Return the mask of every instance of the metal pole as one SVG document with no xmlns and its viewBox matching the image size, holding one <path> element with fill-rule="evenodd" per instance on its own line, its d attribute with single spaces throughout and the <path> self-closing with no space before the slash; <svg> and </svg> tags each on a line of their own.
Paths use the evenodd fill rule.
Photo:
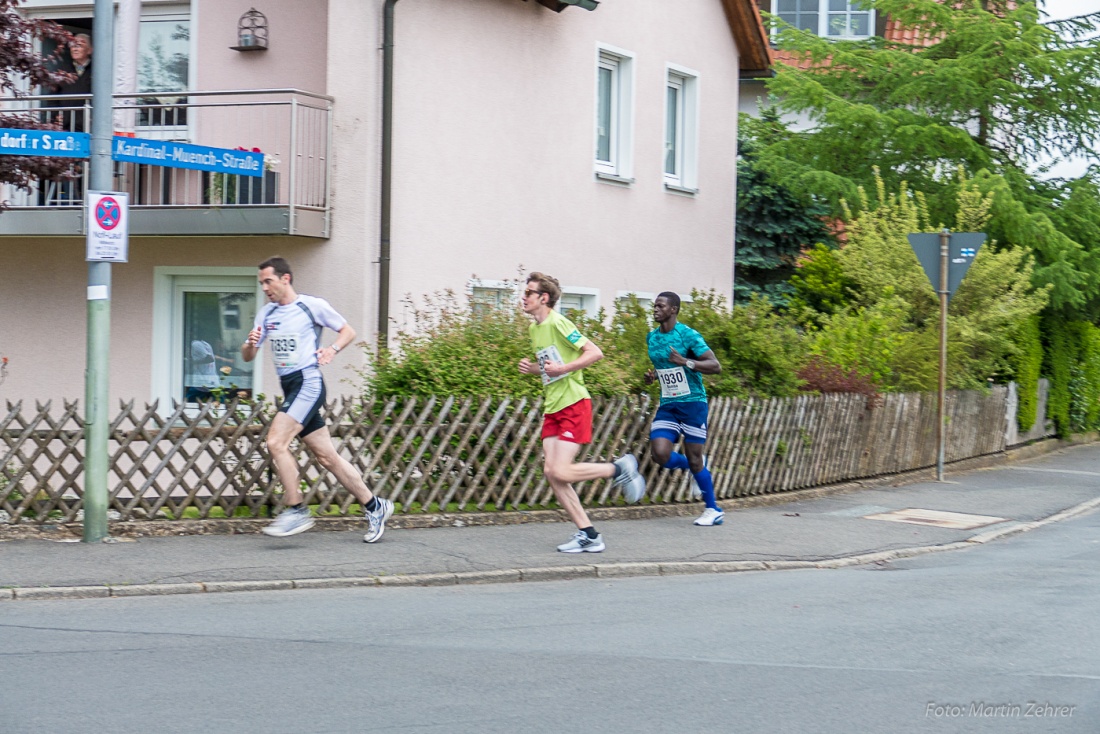
<svg viewBox="0 0 1100 734">
<path fill-rule="evenodd" d="M 289 204 L 288 234 L 293 235 L 297 234 L 296 208 L 298 192 L 297 181 L 299 170 L 297 155 L 298 116 L 299 110 L 297 96 L 291 98 L 291 112 L 290 129 L 289 164 L 290 176 L 288 192 Z"/>
<path fill-rule="evenodd" d="M 379 347 L 386 348 L 388 339 L 391 243 L 393 114 L 394 29 L 395 21 L 394 7 L 399 0 L 386 0 L 383 10 L 383 55 L 382 132 L 380 211 L 379 286 L 377 327 Z"/>
<path fill-rule="evenodd" d="M 949 294 L 948 289 L 948 276 L 950 231 L 944 227 L 940 234 L 940 281 L 939 286 L 940 318 L 939 372 L 937 422 L 937 444 L 938 448 L 937 469 L 937 481 L 944 482 L 945 434 L 947 350 L 947 319 Z"/>
<path fill-rule="evenodd" d="M 109 424 L 108 420 L 111 263 L 107 262 L 88 262 L 87 339 L 85 389 L 85 451 L 83 507 L 84 511 L 83 542 L 99 542 L 108 536 L 107 517 L 108 491 L 107 485 Z M 87 206 L 87 190 L 112 191 L 112 171 L 111 148 L 112 139 L 113 45 L 113 0 L 95 0 L 94 12 L 92 73 L 91 155 L 84 197 Z"/>
</svg>

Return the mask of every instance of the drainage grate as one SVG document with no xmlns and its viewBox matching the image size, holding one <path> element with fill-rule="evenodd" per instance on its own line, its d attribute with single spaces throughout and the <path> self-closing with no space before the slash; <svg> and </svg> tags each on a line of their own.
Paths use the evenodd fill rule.
<svg viewBox="0 0 1100 734">
<path fill-rule="evenodd" d="M 924 509 L 910 508 L 891 512 L 865 515 L 865 519 L 879 520 L 932 526 L 953 529 L 971 529 L 1007 521 L 1007 518 Z"/>
</svg>

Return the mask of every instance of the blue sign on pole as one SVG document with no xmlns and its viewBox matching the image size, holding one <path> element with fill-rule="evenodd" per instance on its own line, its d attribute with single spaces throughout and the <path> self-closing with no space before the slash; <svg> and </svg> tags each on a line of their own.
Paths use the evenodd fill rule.
<svg viewBox="0 0 1100 734">
<path fill-rule="evenodd" d="M 264 176 L 264 154 L 259 152 L 201 146 L 177 142 L 115 136 L 113 140 L 112 159 L 120 161 L 256 177 Z"/>
<path fill-rule="evenodd" d="M 958 288 L 986 237 L 985 233 L 957 233 L 949 233 L 948 258 L 948 294 L 952 296 Z M 909 242 L 936 291 L 940 288 L 940 265 L 941 261 L 940 246 L 940 234 L 920 234 L 908 234 Z"/>
<path fill-rule="evenodd" d="M 0 128 L 0 154 L 26 156 L 90 158 L 90 135 L 86 133 L 50 130 Z"/>
</svg>

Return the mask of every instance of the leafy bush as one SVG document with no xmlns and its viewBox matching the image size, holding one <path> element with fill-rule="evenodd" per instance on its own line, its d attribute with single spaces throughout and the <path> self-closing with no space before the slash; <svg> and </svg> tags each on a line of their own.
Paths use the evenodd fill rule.
<svg viewBox="0 0 1100 734">
<path fill-rule="evenodd" d="M 1075 431 L 1088 431 L 1100 428 L 1100 329 L 1088 322 L 1079 321 L 1069 324 L 1073 332 L 1076 351 L 1075 359 L 1071 369 L 1071 377 L 1069 385 L 1070 411 L 1070 426 Z"/>
<path fill-rule="evenodd" d="M 846 372 L 853 370 L 885 390 L 918 391 L 935 389 L 938 381 L 939 299 L 907 240 L 910 233 L 934 230 L 924 197 L 903 187 L 896 193 L 888 193 L 877 178 L 876 204 L 861 190 L 859 212 L 846 224 L 845 245 L 835 252 L 820 247 L 812 251 L 793 280 L 795 291 L 793 314 L 808 330 L 809 353 Z M 985 389 L 989 379 L 1005 379 L 1013 374 L 1017 347 L 1013 338 L 1022 323 L 1045 308 L 1050 287 L 1032 288 L 1034 263 L 1024 248 L 989 242 L 982 248 L 950 303 L 948 318 L 948 383 L 952 388 Z M 983 190 L 978 183 L 959 175 L 956 192 L 956 230 L 982 230 L 994 205 L 994 194 Z"/>
<path fill-rule="evenodd" d="M 845 309 L 851 300 L 856 283 L 846 275 L 835 250 L 819 243 L 798 261 L 796 273 L 790 278 L 794 293 L 790 302 L 790 310 L 801 321 L 816 324 L 818 314 L 832 315 Z"/>
<path fill-rule="evenodd" d="M 1048 400 L 1048 415 L 1054 422 L 1058 436 L 1066 436 L 1071 432 L 1070 415 L 1070 385 L 1074 363 L 1074 353 L 1073 334 L 1067 322 L 1048 317 L 1043 320 L 1043 330 L 1046 340 L 1044 355 L 1046 359 L 1044 369 L 1050 380 L 1050 390 Z"/>
<path fill-rule="evenodd" d="M 868 378 L 862 375 L 854 368 L 846 371 L 837 365 L 828 362 L 820 356 L 815 356 L 798 371 L 798 377 L 803 381 L 802 390 L 807 392 L 822 393 L 855 393 L 864 395 L 872 399 L 877 398 L 879 393 L 876 385 Z"/>
<path fill-rule="evenodd" d="M 900 345 L 904 343 L 903 337 L 909 310 L 908 305 L 898 297 L 890 297 L 869 307 L 862 307 L 828 316 L 822 315 L 820 328 L 811 331 L 808 336 L 808 352 L 823 363 L 836 366 L 843 372 L 853 372 L 877 387 L 890 382 L 894 357 Z"/>
<path fill-rule="evenodd" d="M 755 296 L 746 304 L 727 309 L 725 298 L 714 291 L 693 291 L 693 302 L 682 304 L 679 320 L 700 332 L 722 365 L 722 373 L 705 379 L 708 393 L 717 396 L 790 396 L 797 393 L 800 383 L 797 372 L 805 358 L 803 335 L 789 316 L 775 309 L 762 296 Z"/>
<path fill-rule="evenodd" d="M 1036 315 L 1024 320 L 1014 335 L 1015 354 L 1013 360 L 1013 373 L 1011 377 L 1017 382 L 1018 394 L 1017 424 L 1021 429 L 1028 430 L 1033 426 L 1037 418 L 1038 398 L 1038 387 L 1043 361 L 1043 351 L 1040 327 L 1040 317 Z"/>
<path fill-rule="evenodd" d="M 420 395 L 444 395 L 490 397 L 537 397 L 542 395 L 542 382 L 518 371 L 517 364 L 523 357 L 532 357 L 528 329 L 531 320 L 517 308 L 473 308 L 471 303 L 448 291 L 428 298 L 426 308 L 416 311 L 412 328 L 399 332 L 396 339 L 397 349 L 369 354 L 369 366 L 361 374 L 367 392 L 382 397 Z M 605 359 L 584 370 L 585 384 L 593 395 L 611 396 L 630 393 L 631 382 L 620 366 L 621 360 Z M 581 318 L 578 328 L 600 346 L 603 333 L 592 333 L 597 321 Z"/>
</svg>

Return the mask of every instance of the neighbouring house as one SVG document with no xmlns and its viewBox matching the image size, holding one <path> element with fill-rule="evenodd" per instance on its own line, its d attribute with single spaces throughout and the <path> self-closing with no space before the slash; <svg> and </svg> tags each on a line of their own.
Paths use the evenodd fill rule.
<svg viewBox="0 0 1100 734">
<path fill-rule="evenodd" d="M 130 196 L 129 261 L 112 265 L 111 396 L 115 400 L 183 400 L 209 344 L 222 386 L 257 394 L 278 392 L 269 359 L 245 365 L 237 354 L 261 301 L 255 264 L 276 253 L 292 261 L 298 291 L 325 297 L 352 322 L 362 340 L 375 341 L 382 321 L 389 336 L 406 326 L 422 294 L 449 289 L 483 303 L 515 304 L 511 283 L 521 268 L 554 273 L 566 287 L 562 305 L 594 312 L 633 292 L 645 299 L 662 290 L 712 289 L 732 293 L 738 76 L 767 70 L 772 60 L 754 0 L 462 0 L 262 0 L 141 2 L 135 88 L 116 96 L 116 133 L 132 137 L 130 159 L 116 161 L 114 189 Z M 3 191 L 12 208 L 0 215 L 0 241 L 6 266 L 0 274 L 0 354 L 10 359 L 0 399 L 71 399 L 83 396 L 86 278 L 82 180 L 44 182 L 31 193 Z M 146 162 L 138 154 L 150 146 L 183 144 L 264 154 L 263 170 L 244 175 Z M 95 27 L 91 1 L 27 0 L 23 11 L 84 33 Z M 351 351 L 328 371 L 331 392 L 349 392 L 362 355 Z M 392 95 L 383 95 L 384 39 L 392 39 Z M 382 191 L 383 138 L 392 140 L 389 191 Z M 389 258 L 380 263 L 383 202 L 388 202 Z M 85 102 L 68 100 L 72 120 L 82 121 Z M 383 137 L 383 110 L 388 107 L 393 127 Z"/>
<path fill-rule="evenodd" d="M 838 40 L 864 40 L 879 36 L 891 42 L 923 46 L 931 45 L 936 41 L 917 29 L 904 26 L 895 19 L 864 6 L 857 0 L 758 0 L 759 10 L 776 16 L 790 25 L 826 38 Z M 757 74 L 749 73 L 742 75 L 739 111 L 756 116 L 761 107 L 768 104 L 768 94 L 764 83 L 774 72 L 770 67 Z M 807 62 L 794 53 L 773 47 L 771 51 L 774 62 L 805 69 Z M 807 121 L 791 119 L 798 126 Z"/>
</svg>

